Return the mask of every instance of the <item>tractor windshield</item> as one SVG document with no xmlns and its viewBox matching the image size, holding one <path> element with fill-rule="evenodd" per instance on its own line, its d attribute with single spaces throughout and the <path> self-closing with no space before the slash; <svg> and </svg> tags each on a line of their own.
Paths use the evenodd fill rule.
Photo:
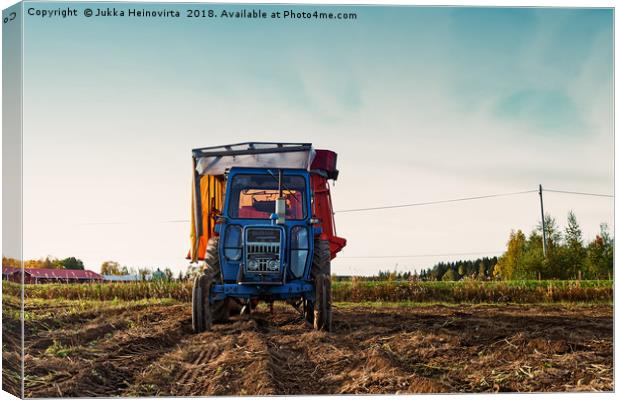
<svg viewBox="0 0 620 400">
<path fill-rule="evenodd" d="M 275 202 L 279 195 L 277 179 L 270 175 L 258 175 L 240 174 L 233 177 L 229 193 L 230 201 L 228 215 L 232 218 L 255 219 L 269 219 L 271 214 L 275 212 Z M 283 180 L 283 196 L 286 202 L 286 211 L 285 215 L 286 219 L 299 220 L 304 219 L 306 214 L 305 205 L 305 179 L 301 176 L 285 176 Z"/>
</svg>

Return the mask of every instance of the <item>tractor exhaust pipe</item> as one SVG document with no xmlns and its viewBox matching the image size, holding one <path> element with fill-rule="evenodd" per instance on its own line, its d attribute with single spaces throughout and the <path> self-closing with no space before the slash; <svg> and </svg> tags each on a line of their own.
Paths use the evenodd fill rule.
<svg viewBox="0 0 620 400">
<path fill-rule="evenodd" d="M 278 169 L 278 185 L 279 195 L 275 203 L 275 212 L 277 216 L 276 224 L 285 224 L 286 204 L 285 199 L 283 195 L 283 174 L 282 169 Z"/>
</svg>

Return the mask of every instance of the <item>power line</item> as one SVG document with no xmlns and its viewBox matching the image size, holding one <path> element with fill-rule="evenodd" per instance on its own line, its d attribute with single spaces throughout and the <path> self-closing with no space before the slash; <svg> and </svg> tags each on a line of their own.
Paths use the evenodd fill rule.
<svg viewBox="0 0 620 400">
<path fill-rule="evenodd" d="M 422 202 L 394 205 L 379 206 L 363 208 L 339 210 L 333 212 L 337 214 L 356 212 L 371 211 L 390 209 L 440 204 L 459 202 L 491 198 L 512 196 L 538 192 L 538 189 L 503 193 L 468 197 Z M 175 223 L 188 223 L 189 219 L 170 219 L 172 220 L 133 222 L 100 222 L 80 223 L 76 225 L 125 225 L 132 224 Z M 568 191 L 549 189 L 544 189 L 545 192 L 550 192 L 567 194 L 591 196 L 613 198 L 615 195 L 572 191 Z"/>
<path fill-rule="evenodd" d="M 369 256 L 339 256 L 335 259 L 376 259 L 399 258 L 411 258 L 434 257 L 440 257 L 453 256 L 468 255 L 491 254 L 496 254 L 505 252 L 503 249 L 498 251 L 485 251 L 473 252 L 455 253 L 433 254 L 427 254 L 405 255 L 391 255 Z"/>
<path fill-rule="evenodd" d="M 594 193 L 580 192 L 568 191 L 558 190 L 548 189 L 544 189 L 544 192 L 549 192 L 560 193 L 569 194 L 584 195 L 589 196 L 604 197 L 613 198 L 614 196 L 615 195 L 603 194 Z"/>
<path fill-rule="evenodd" d="M 526 191 L 512 192 L 469 197 L 434 201 L 414 203 L 395 205 L 381 206 L 365 208 L 351 209 L 335 211 L 334 214 L 338 213 L 342 213 L 355 212 L 388 209 L 401 208 L 419 206 L 438 204 L 456 202 L 475 200 L 489 198 L 509 196 L 531 193 L 537 192 L 537 190 L 528 190 Z"/>
<path fill-rule="evenodd" d="M 78 225 L 86 226 L 91 225 L 121 225 L 144 224 L 155 224 L 178 223 L 186 223 L 190 221 L 187 219 L 170 219 L 172 220 L 149 221 L 150 220 L 136 221 L 123 221 L 101 222 L 87 222 L 75 224 Z"/>
</svg>

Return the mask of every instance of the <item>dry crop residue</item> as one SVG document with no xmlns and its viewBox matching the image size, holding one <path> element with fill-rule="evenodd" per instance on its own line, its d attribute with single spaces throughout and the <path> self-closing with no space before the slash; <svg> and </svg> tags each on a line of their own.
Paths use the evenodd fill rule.
<svg viewBox="0 0 620 400">
<path fill-rule="evenodd" d="M 103 307 L 96 316 L 88 310 L 62 319 L 34 322 L 26 330 L 26 397 L 86 396 L 130 396 L 347 394 L 358 393 L 386 394 L 420 392 L 571 391 L 613 391 L 613 330 L 612 307 L 603 305 L 584 307 L 546 306 L 485 306 L 361 307 L 334 307 L 334 333 L 314 332 L 294 309 L 282 306 L 272 315 L 262 308 L 247 321 L 235 316 L 228 324 L 215 324 L 211 332 L 192 334 L 189 304 L 127 308 L 108 313 Z"/>
</svg>

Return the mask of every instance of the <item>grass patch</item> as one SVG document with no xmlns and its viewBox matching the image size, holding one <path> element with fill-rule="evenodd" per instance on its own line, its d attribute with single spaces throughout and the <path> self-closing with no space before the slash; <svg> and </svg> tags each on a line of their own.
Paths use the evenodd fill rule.
<svg viewBox="0 0 620 400">
<path fill-rule="evenodd" d="M 58 341 L 54 341 L 52 345 L 50 346 L 45 350 L 45 354 L 63 358 L 71 355 L 74 353 L 74 349 L 70 347 L 61 345 Z"/>
<path fill-rule="evenodd" d="M 469 306 L 494 307 L 499 308 L 510 306 L 518 306 L 555 307 L 560 306 L 568 308 L 588 308 L 604 306 L 612 307 L 613 303 L 564 302 L 548 303 L 472 303 L 436 302 L 421 302 L 403 301 L 395 302 L 373 301 L 362 301 L 360 302 L 336 302 L 333 304 L 334 308 L 341 308 L 343 309 L 365 307 L 374 308 L 427 308 L 441 306 L 451 308 L 458 308 L 464 305 Z"/>
<path fill-rule="evenodd" d="M 146 307 L 151 306 L 167 306 L 179 304 L 178 300 L 167 298 L 156 299 L 151 298 L 131 301 L 109 300 L 110 301 L 87 300 L 55 300 L 53 303 L 53 308 L 45 308 L 50 306 L 50 301 L 46 300 L 42 302 L 38 299 L 27 299 L 23 318 L 27 321 L 34 321 L 59 318 L 90 311 L 96 311 L 101 309 L 112 310 L 121 310 Z"/>
<path fill-rule="evenodd" d="M 416 303 L 430 302 L 435 303 L 511 303 L 528 304 L 566 302 L 609 303 L 613 301 L 613 281 L 506 281 L 488 282 L 469 280 L 454 282 L 384 281 L 364 281 L 357 278 L 349 282 L 335 282 L 332 286 L 334 300 L 348 302 L 397 302 L 408 301 Z"/>
<path fill-rule="evenodd" d="M 613 302 L 613 281 L 607 280 L 586 281 L 532 280 L 510 281 L 488 281 L 465 280 L 454 282 L 435 281 L 431 282 L 411 281 L 368 281 L 361 278 L 354 278 L 350 281 L 334 281 L 332 285 L 333 300 L 337 302 L 374 302 L 449 303 L 478 303 L 482 304 L 501 303 L 535 304 L 542 303 L 590 303 L 607 304 Z M 78 309 L 90 308 L 93 302 L 108 302 L 112 306 L 124 306 L 130 302 L 140 301 L 155 302 L 191 302 L 191 282 L 166 281 L 148 282 L 78 284 L 42 284 L 25 286 L 25 309 L 57 307 L 70 307 Z M 19 284 L 3 281 L 3 290 L 13 304 L 19 297 Z M 66 303 L 71 301 L 78 301 L 78 303 Z"/>
</svg>

